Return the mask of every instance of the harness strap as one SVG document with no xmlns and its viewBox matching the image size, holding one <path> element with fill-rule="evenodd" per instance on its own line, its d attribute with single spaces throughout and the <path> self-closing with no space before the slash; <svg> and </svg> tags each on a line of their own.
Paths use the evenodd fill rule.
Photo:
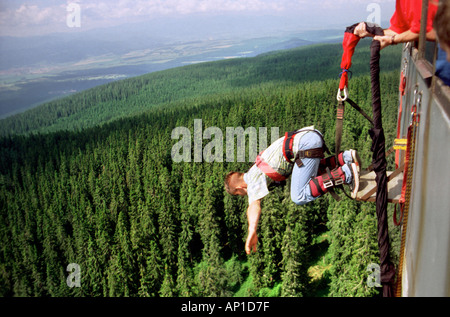
<svg viewBox="0 0 450 317">
<path fill-rule="evenodd" d="M 286 161 L 290 163 L 296 163 L 300 168 L 303 164 L 301 159 L 306 158 L 318 158 L 322 159 L 325 158 L 324 153 L 330 153 L 326 145 L 322 135 L 316 130 L 311 129 L 309 130 L 302 129 L 297 131 L 291 132 L 286 132 L 283 144 L 283 155 Z M 295 135 L 302 132 L 313 132 L 317 134 L 321 137 L 322 143 L 323 144 L 321 148 L 317 148 L 305 150 L 301 150 L 297 152 L 294 157 L 293 144 Z M 291 160 L 294 159 L 294 161 Z"/>
<path fill-rule="evenodd" d="M 325 193 L 322 189 L 319 182 L 317 178 L 312 178 L 310 182 L 311 182 L 316 186 L 311 186 L 311 191 L 313 196 L 316 197 L 324 195 Z"/>
<path fill-rule="evenodd" d="M 339 202 L 342 198 L 335 192 L 334 188 L 338 186 L 341 186 L 345 183 L 339 174 L 338 169 L 334 169 L 331 172 L 329 168 L 326 169 L 326 174 L 323 175 L 324 185 L 324 186 L 335 200 Z"/>
<path fill-rule="evenodd" d="M 323 195 L 328 192 L 336 201 L 340 201 L 341 197 L 335 192 L 334 188 L 337 186 L 341 186 L 344 182 L 337 168 L 331 171 L 327 168 L 325 173 L 320 176 L 314 177 L 310 181 L 311 194 L 315 197 L 319 197 L 317 196 Z"/>
<path fill-rule="evenodd" d="M 339 101 L 337 108 L 336 120 L 336 124 L 335 145 L 335 151 L 336 159 L 339 158 L 337 157 L 340 152 L 341 141 L 342 137 L 343 127 L 344 109 L 345 111 L 344 101 Z"/>
<path fill-rule="evenodd" d="M 345 108 L 345 102 L 349 103 L 352 107 L 356 110 L 365 118 L 370 122 L 373 127 L 374 124 L 372 118 L 365 112 L 364 111 L 359 105 L 349 98 L 348 98 L 344 101 L 340 100 L 337 107 L 336 120 L 336 143 L 335 141 L 336 147 L 335 152 L 336 156 L 338 156 L 340 152 L 340 148 L 342 136 L 343 127 L 343 123 Z"/>
<path fill-rule="evenodd" d="M 283 156 L 288 162 L 292 164 L 296 163 L 300 168 L 303 164 L 301 160 L 303 158 L 319 158 L 323 159 L 325 151 L 329 152 L 326 146 L 322 136 L 318 131 L 311 129 L 303 129 L 298 131 L 290 132 L 286 132 L 283 144 Z M 323 143 L 323 147 L 301 151 L 296 153 L 294 162 L 292 160 L 294 156 L 292 148 L 295 135 L 301 132 L 314 132 L 321 136 Z M 279 173 L 265 161 L 261 156 L 263 152 L 262 152 L 257 156 L 255 164 L 258 168 L 267 176 L 276 182 L 281 182 L 286 181 L 287 177 Z"/>
<path fill-rule="evenodd" d="M 365 112 L 364 111 L 359 105 L 349 98 L 347 98 L 346 102 L 347 102 L 356 110 L 362 115 L 370 122 L 373 127 L 374 124 L 372 118 Z"/>
<path fill-rule="evenodd" d="M 325 154 L 325 152 L 323 148 L 313 148 L 315 149 L 303 150 L 299 150 L 296 154 L 295 158 L 295 162 L 299 168 L 300 167 L 303 165 L 302 159 L 305 158 L 318 158 L 322 159 L 325 158 L 324 152 Z"/>
<path fill-rule="evenodd" d="M 291 161 L 291 157 L 292 159 L 294 155 L 293 152 L 293 143 L 295 135 L 300 132 L 295 131 L 293 132 L 286 132 L 283 144 L 283 155 L 287 162 L 292 163 Z"/>
<path fill-rule="evenodd" d="M 401 121 L 403 109 L 403 96 L 405 95 L 406 89 L 405 91 L 406 85 L 406 77 L 403 70 L 402 70 L 400 79 L 400 83 L 399 87 L 400 97 L 399 96 L 400 101 L 398 114 L 397 131 L 397 138 L 398 140 L 401 136 Z M 396 149 L 395 161 L 396 167 L 398 167 L 400 163 L 400 151 Z"/>
<path fill-rule="evenodd" d="M 260 156 L 262 155 L 258 155 L 255 163 L 256 165 L 263 173 L 276 182 L 281 182 L 286 180 L 287 178 L 276 171 Z"/>
<path fill-rule="evenodd" d="M 342 198 L 335 192 L 334 188 L 329 188 L 328 191 L 333 198 L 338 202 L 341 201 Z"/>
</svg>

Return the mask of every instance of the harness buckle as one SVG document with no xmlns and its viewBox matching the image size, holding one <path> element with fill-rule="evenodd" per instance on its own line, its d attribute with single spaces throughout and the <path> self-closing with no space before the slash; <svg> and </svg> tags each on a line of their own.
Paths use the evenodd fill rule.
<svg viewBox="0 0 450 317">
<path fill-rule="evenodd" d="M 334 179 L 335 183 L 335 186 L 339 186 L 344 184 L 344 180 L 343 179 L 339 177 L 339 178 Z"/>
<path fill-rule="evenodd" d="M 330 175 L 324 174 L 322 178 L 323 182 L 324 189 L 325 188 L 329 188 L 334 186 L 333 179 L 329 176 Z"/>
<path fill-rule="evenodd" d="M 333 179 L 334 183 L 335 186 L 339 186 L 344 184 L 344 180 L 340 177 L 338 172 L 336 168 L 335 170 L 331 171 L 331 175 Z"/>
<path fill-rule="evenodd" d="M 333 181 L 330 179 L 329 180 L 323 183 L 324 184 L 324 188 L 327 188 L 334 187 Z"/>
</svg>

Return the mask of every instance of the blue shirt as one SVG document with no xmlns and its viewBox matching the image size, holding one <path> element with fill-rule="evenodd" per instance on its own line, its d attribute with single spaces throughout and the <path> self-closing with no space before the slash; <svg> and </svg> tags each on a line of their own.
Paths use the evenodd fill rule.
<svg viewBox="0 0 450 317">
<path fill-rule="evenodd" d="M 438 53 L 438 54 L 436 62 L 436 75 L 448 86 L 450 86 L 450 63 L 447 61 L 446 56 L 447 58 L 447 53 L 442 49 L 440 45 L 439 44 Z"/>
</svg>

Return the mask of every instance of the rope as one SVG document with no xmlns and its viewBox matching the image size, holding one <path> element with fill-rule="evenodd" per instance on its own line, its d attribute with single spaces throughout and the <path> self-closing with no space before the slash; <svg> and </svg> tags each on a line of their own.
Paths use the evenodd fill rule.
<svg viewBox="0 0 450 317">
<path fill-rule="evenodd" d="M 386 167 L 387 165 L 385 153 L 385 137 L 382 122 L 380 80 L 379 76 L 380 70 L 379 59 L 380 61 L 380 41 L 373 40 L 371 47 L 370 74 L 371 74 L 372 106 L 374 127 L 369 132 L 372 139 L 372 160 L 374 169 L 376 176 L 377 189 L 376 196 L 376 213 L 378 221 L 378 243 L 380 255 L 380 264 L 381 282 L 383 289 L 383 297 L 393 297 L 393 291 L 395 272 L 395 265 L 390 261 L 389 250 L 389 238 L 387 216 L 387 182 Z M 383 30 L 379 28 L 376 35 L 383 34 Z"/>
<path fill-rule="evenodd" d="M 350 74 L 349 79 L 351 78 L 353 73 L 348 69 L 343 68 L 341 73 L 339 74 L 339 78 L 341 78 L 344 73 L 346 73 Z"/>
<path fill-rule="evenodd" d="M 400 250 L 400 254 L 398 270 L 398 275 L 396 289 L 396 297 L 401 297 L 402 287 L 402 273 L 406 240 L 406 236 L 409 210 L 414 167 L 415 148 L 416 132 L 418 124 L 418 116 L 416 112 L 417 108 L 415 104 L 412 109 L 412 117 L 410 125 L 408 129 L 408 141 L 405 160 L 405 173 L 403 183 L 401 203 L 401 210 L 403 222 L 402 227 L 402 232 Z"/>
<path fill-rule="evenodd" d="M 387 188 L 388 179 L 386 174 L 385 137 L 382 122 L 380 81 L 380 65 L 379 65 L 381 45 L 379 41 L 372 40 L 371 49 L 370 70 L 371 80 L 372 104 L 373 116 L 371 120 L 373 126 L 369 133 L 372 139 L 372 163 L 376 176 L 377 189 L 376 190 L 376 211 L 378 223 L 378 244 L 380 255 L 380 264 L 381 282 L 383 289 L 383 297 L 391 297 L 393 294 L 393 289 L 395 273 L 395 267 L 389 258 L 389 240 L 387 216 L 387 203 L 388 199 Z M 343 42 L 344 51 L 341 64 L 342 73 L 337 98 L 339 102 L 337 119 L 336 124 L 336 155 L 340 147 L 342 127 L 343 107 L 344 101 L 348 100 L 347 84 L 348 78 L 348 70 L 351 65 L 351 60 L 355 47 L 359 41 L 359 37 L 353 34 L 353 30 L 359 24 L 355 24 L 346 29 Z M 378 26 L 373 26 L 366 23 L 366 28 L 372 35 L 384 35 L 383 29 Z M 342 91 L 344 91 L 344 98 L 342 98 Z M 370 119 L 367 115 L 365 119 Z"/>
</svg>

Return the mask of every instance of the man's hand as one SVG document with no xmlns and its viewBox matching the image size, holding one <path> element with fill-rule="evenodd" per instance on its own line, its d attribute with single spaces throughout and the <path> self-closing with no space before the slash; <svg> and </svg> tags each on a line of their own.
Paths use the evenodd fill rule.
<svg viewBox="0 0 450 317">
<path fill-rule="evenodd" d="M 251 251 L 256 252 L 258 239 L 257 234 L 257 229 L 259 220 L 261 213 L 261 200 L 257 200 L 252 202 L 249 206 L 247 210 L 248 230 L 248 235 L 245 246 L 245 250 L 248 255 Z"/>
<path fill-rule="evenodd" d="M 364 38 L 368 36 L 372 36 L 371 35 L 367 30 L 366 27 L 366 23 L 364 22 L 360 22 L 357 27 L 354 29 L 354 33 L 352 34 L 359 36 L 360 38 Z"/>
<path fill-rule="evenodd" d="M 392 36 L 384 35 L 386 36 L 375 36 L 374 39 L 375 40 L 379 41 L 381 46 L 380 49 L 382 49 L 392 44 Z"/>
<path fill-rule="evenodd" d="M 247 254 L 250 254 L 252 251 L 255 252 L 257 251 L 257 245 L 258 239 L 256 231 L 252 231 L 248 234 L 245 246 L 245 250 Z"/>
<path fill-rule="evenodd" d="M 373 37 L 373 35 L 368 32 L 367 29 L 366 24 L 365 22 L 361 22 L 355 27 L 354 32 L 353 34 L 362 38 L 369 37 L 367 36 Z M 389 35 L 379 36 L 374 36 L 374 40 L 378 40 L 380 42 L 381 48 L 382 49 L 392 44 L 392 37 L 390 33 Z"/>
</svg>

